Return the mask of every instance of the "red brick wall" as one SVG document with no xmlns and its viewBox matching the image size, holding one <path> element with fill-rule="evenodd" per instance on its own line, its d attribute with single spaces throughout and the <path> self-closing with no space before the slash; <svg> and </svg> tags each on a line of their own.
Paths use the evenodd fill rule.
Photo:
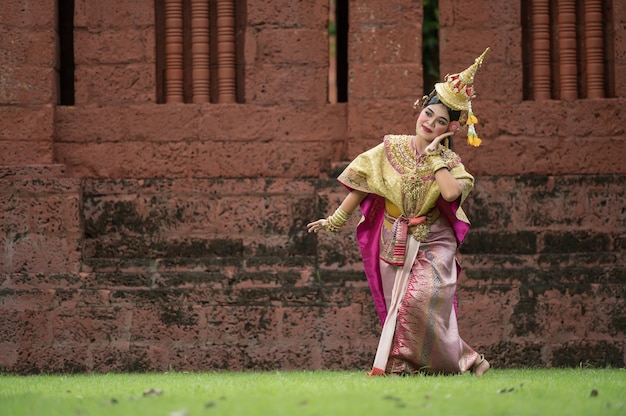
<svg viewBox="0 0 626 416">
<path fill-rule="evenodd" d="M 379 142 L 383 134 L 412 132 L 416 113 L 411 104 L 423 94 L 421 59 L 421 2 L 409 0 L 350 2 L 349 103 L 326 105 L 327 48 L 326 35 L 327 6 L 322 2 L 246 1 L 244 104 L 156 104 L 155 16 L 152 2 L 135 3 L 76 0 L 75 22 L 76 106 L 56 106 L 55 1 L 25 6 L 15 0 L 0 4 L 0 67 L 0 209 L 0 369 L 23 373 L 63 371 L 343 368 L 366 368 L 371 364 L 380 330 L 361 268 L 351 224 L 342 235 L 306 235 L 305 222 L 330 212 L 345 193 L 333 178 L 351 157 Z M 469 170 L 477 177 L 476 188 L 466 207 L 474 226 L 459 254 L 464 268 L 459 291 L 461 333 L 468 342 L 489 356 L 495 366 L 573 366 L 583 364 L 624 366 L 626 214 L 624 210 L 625 169 L 618 157 L 626 153 L 623 107 L 626 102 L 626 47 L 622 4 L 613 2 L 615 99 L 523 102 L 520 11 L 517 2 L 502 2 L 485 7 L 482 2 L 440 1 L 442 74 L 464 68 L 487 46 L 492 47 L 477 77 L 478 98 L 475 104 L 483 146 L 475 150 L 458 141 L 457 148 Z"/>
</svg>

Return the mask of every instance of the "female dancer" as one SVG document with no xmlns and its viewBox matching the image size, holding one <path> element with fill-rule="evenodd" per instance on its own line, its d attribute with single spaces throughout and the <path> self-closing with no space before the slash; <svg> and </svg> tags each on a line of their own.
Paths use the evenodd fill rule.
<svg viewBox="0 0 626 416">
<path fill-rule="evenodd" d="M 473 124 L 478 122 L 471 109 L 474 76 L 488 49 L 473 64 L 461 73 L 447 76 L 444 82 L 435 85 L 435 90 L 423 99 L 422 109 L 417 119 L 415 135 L 386 135 L 382 143 L 356 157 L 337 179 L 350 191 L 333 215 L 307 224 L 308 232 L 328 231 L 337 232 L 359 206 L 363 216 L 357 228 L 357 236 L 365 270 L 377 311 L 383 327 L 372 371 L 368 375 L 397 374 L 450 374 L 471 371 L 479 377 L 491 368 L 488 362 L 461 339 L 457 325 L 455 295 L 457 278 L 460 271 L 455 252 L 469 229 L 469 222 L 460 206 L 473 188 L 474 178 L 465 169 L 458 155 L 450 149 L 451 136 L 460 128 L 459 120 L 462 112 L 467 119 L 469 143 L 475 146 L 481 144 Z"/>
</svg>

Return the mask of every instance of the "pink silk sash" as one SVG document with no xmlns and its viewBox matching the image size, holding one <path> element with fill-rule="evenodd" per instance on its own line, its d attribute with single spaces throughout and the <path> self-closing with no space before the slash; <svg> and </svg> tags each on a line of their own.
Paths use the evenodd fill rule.
<svg viewBox="0 0 626 416">
<path fill-rule="evenodd" d="M 422 216 L 413 218 L 408 218 L 402 215 L 401 215 L 395 219 L 392 228 L 391 237 L 387 243 L 380 249 L 380 259 L 393 266 L 403 266 L 405 260 L 407 245 L 407 237 L 409 230 L 409 226 L 412 226 L 420 224 L 426 221 L 426 216 Z M 389 222 L 394 218 L 389 216 Z M 388 213 L 384 215 L 387 217 Z"/>
<path fill-rule="evenodd" d="M 379 264 L 380 247 L 380 231 L 384 220 L 385 202 L 384 198 L 375 194 L 369 194 L 361 203 L 360 207 L 363 219 L 357 228 L 356 234 L 359 247 L 361 252 L 364 269 L 373 299 L 381 324 L 383 325 L 387 316 L 387 312 Z"/>
</svg>

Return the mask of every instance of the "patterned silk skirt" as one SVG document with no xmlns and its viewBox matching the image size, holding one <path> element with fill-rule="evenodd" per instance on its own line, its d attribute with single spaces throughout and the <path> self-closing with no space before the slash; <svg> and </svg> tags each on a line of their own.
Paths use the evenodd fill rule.
<svg viewBox="0 0 626 416">
<path fill-rule="evenodd" d="M 426 241 L 419 243 L 409 234 L 407 245 L 420 245 L 411 267 L 398 268 L 381 261 L 380 265 L 384 291 L 388 309 L 395 280 L 400 276 L 405 279 L 404 270 L 410 270 L 404 294 L 398 294 L 400 301 L 396 308 L 395 329 L 385 370 L 386 374 L 446 374 L 461 373 L 470 369 L 479 359 L 479 354 L 466 344 L 460 336 L 457 324 L 455 298 L 457 278 L 456 241 L 452 228 L 444 218 L 440 218 L 432 224 L 430 233 Z"/>
</svg>

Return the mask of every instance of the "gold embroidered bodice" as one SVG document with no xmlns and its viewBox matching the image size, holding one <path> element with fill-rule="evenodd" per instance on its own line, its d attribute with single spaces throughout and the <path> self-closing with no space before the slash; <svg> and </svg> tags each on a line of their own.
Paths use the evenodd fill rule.
<svg viewBox="0 0 626 416">
<path fill-rule="evenodd" d="M 419 155 L 413 145 L 413 135 L 387 135 L 381 144 L 357 156 L 337 179 L 349 188 L 379 195 L 385 198 L 399 209 L 402 215 L 408 218 L 426 216 L 428 220 L 424 223 L 411 228 L 411 232 L 418 241 L 423 241 L 427 235 L 430 225 L 438 216 L 438 211 L 435 207 L 440 191 L 430 164 L 426 162 L 424 155 Z M 449 149 L 445 149 L 442 154 L 443 159 L 451 173 L 461 183 L 462 191 L 461 202 L 466 198 L 473 186 L 474 178 L 466 172 L 458 155 Z M 463 211 L 459 208 L 457 215 L 461 221 L 469 222 Z"/>
</svg>

